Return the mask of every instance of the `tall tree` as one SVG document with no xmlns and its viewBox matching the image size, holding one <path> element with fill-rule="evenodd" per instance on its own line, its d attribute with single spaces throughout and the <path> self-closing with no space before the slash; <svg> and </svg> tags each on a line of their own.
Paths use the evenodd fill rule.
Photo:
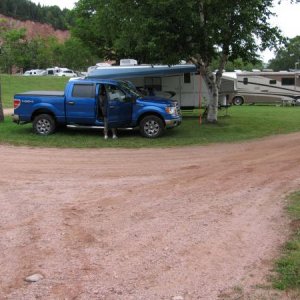
<svg viewBox="0 0 300 300">
<path fill-rule="evenodd" d="M 186 0 L 183 5 L 182 0 L 97 0 L 79 0 L 75 9 L 76 23 L 73 32 L 95 49 L 103 56 L 117 58 L 129 56 L 137 58 L 140 62 L 156 63 L 160 62 L 169 63 L 176 63 L 181 59 L 190 59 L 197 65 L 200 71 L 211 87 L 214 98 L 209 104 L 208 122 L 217 122 L 218 93 L 223 69 L 228 60 L 233 60 L 241 57 L 245 62 L 258 60 L 257 50 L 263 50 L 268 47 L 275 46 L 281 39 L 278 28 L 270 26 L 268 20 L 272 14 L 270 10 L 273 4 L 271 0 Z M 218 71 L 216 75 L 210 71 L 211 61 L 217 57 L 219 61 Z"/>
<path fill-rule="evenodd" d="M 10 30 L 6 20 L 0 20 L 0 38 L 1 42 L 0 47 L 0 67 L 2 68 L 3 66 L 11 71 L 12 65 L 18 65 L 22 59 L 22 50 L 21 43 L 23 43 L 23 39 L 25 35 L 25 30 Z M 1 95 L 1 85 L 0 87 L 0 121 L 4 121 L 4 116 Z"/>
<path fill-rule="evenodd" d="M 297 68 L 300 69 L 300 36 L 296 36 L 296 37 L 289 40 L 288 40 L 286 44 L 279 49 L 277 53 L 275 58 L 270 61 L 269 68 L 271 68 L 275 70 L 275 71 L 286 70 Z"/>
<path fill-rule="evenodd" d="M 22 28 L 23 29 L 13 29 L 0 32 L 0 36 L 2 39 L 1 51 L 0 60 L 0 65 L 1 69 L 8 73 L 12 73 L 12 67 L 22 67 L 24 63 L 24 50 L 26 43 L 25 37 L 26 33 L 26 30 Z"/>
<path fill-rule="evenodd" d="M 87 66 L 89 66 L 94 65 L 97 61 L 97 60 L 90 50 L 80 39 L 73 37 L 72 37 L 66 41 L 62 46 L 62 58 L 61 56 L 62 65 L 66 66 L 74 70 L 86 70 Z"/>
</svg>

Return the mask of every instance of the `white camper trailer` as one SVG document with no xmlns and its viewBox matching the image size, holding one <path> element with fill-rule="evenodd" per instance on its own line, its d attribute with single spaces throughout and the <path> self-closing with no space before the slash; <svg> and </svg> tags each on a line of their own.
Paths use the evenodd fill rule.
<svg viewBox="0 0 300 300">
<path fill-rule="evenodd" d="M 281 103 L 289 102 L 296 105 L 300 100 L 300 72 L 291 72 L 283 71 L 281 72 L 244 72 L 236 73 L 236 85 L 234 93 L 228 93 L 229 101 L 230 102 L 235 105 L 241 105 L 245 103 Z"/>
<path fill-rule="evenodd" d="M 209 89 L 204 81 L 197 72 L 196 66 L 192 64 L 166 65 L 136 65 L 136 60 L 131 64 L 129 59 L 126 65 L 122 60 L 120 66 L 111 66 L 103 63 L 89 68 L 88 71 L 87 78 L 119 79 L 131 81 L 136 87 L 151 95 L 156 95 L 171 98 L 178 101 L 182 109 L 192 109 L 200 106 L 206 106 L 208 100 L 212 97 Z"/>
</svg>

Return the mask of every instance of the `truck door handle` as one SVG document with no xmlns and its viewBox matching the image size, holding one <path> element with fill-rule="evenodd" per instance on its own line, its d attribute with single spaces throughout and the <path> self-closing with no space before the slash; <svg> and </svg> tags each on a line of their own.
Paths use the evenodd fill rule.
<svg viewBox="0 0 300 300">
<path fill-rule="evenodd" d="M 73 101 L 68 101 L 67 104 L 71 105 L 75 105 L 75 102 Z"/>
</svg>

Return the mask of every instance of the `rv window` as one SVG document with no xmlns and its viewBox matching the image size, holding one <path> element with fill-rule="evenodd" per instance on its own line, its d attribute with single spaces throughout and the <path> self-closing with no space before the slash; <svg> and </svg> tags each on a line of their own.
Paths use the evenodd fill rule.
<svg viewBox="0 0 300 300">
<path fill-rule="evenodd" d="M 269 84 L 276 84 L 276 80 L 271 80 L 270 79 Z"/>
<path fill-rule="evenodd" d="M 283 86 L 284 85 L 295 85 L 295 79 L 293 78 L 282 78 L 281 82 Z"/>
<path fill-rule="evenodd" d="M 145 77 L 145 88 L 147 89 L 151 88 L 156 90 L 157 91 L 161 91 L 162 89 L 162 79 L 159 77 Z"/>
<path fill-rule="evenodd" d="M 79 98 L 94 98 L 95 96 L 95 85 L 91 84 L 75 84 L 73 88 L 72 95 L 72 97 Z"/>
<path fill-rule="evenodd" d="M 248 78 L 243 78 L 243 82 L 245 85 L 248 84 Z"/>
<path fill-rule="evenodd" d="M 191 74 L 189 73 L 184 73 L 184 83 L 191 83 Z"/>
</svg>

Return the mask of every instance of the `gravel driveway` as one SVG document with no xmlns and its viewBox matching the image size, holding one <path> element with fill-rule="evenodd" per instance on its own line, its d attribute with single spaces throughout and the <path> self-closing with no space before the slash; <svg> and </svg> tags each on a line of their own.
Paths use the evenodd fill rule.
<svg viewBox="0 0 300 300">
<path fill-rule="evenodd" d="M 0 299 L 143 299 L 147 300 L 168 299 L 283 299 L 283 295 L 273 291 L 259 288 L 270 273 L 273 259 L 277 256 L 289 232 L 288 220 L 284 210 L 287 194 L 295 190 L 300 190 L 300 133 L 294 133 L 243 143 L 164 149 L 142 149 L 138 150 L 116 149 L 44 149 L 0 145 Z M 29 283 L 24 280 L 28 275 L 41 274 L 37 282 Z"/>
</svg>

